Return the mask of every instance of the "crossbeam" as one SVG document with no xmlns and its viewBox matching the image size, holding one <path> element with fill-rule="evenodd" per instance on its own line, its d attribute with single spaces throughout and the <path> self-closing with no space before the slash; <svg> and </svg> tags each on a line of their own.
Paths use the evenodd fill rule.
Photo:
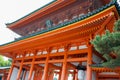
<svg viewBox="0 0 120 80">
<path fill-rule="evenodd" d="M 62 68 L 53 64 L 50 63 L 49 66 L 51 69 L 57 69 L 61 70 Z"/>
</svg>

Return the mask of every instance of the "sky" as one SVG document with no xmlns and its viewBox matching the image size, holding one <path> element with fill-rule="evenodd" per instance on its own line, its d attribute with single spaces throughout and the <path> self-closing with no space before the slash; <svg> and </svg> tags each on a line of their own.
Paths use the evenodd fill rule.
<svg viewBox="0 0 120 80">
<path fill-rule="evenodd" d="M 10 23 L 16 21 L 18 19 L 19 19 L 24 16 L 43 6 L 48 3 L 54 0 L 0 0 L 0 45 L 14 40 L 14 38 L 18 37 L 20 36 L 16 34 L 7 28 L 5 24 L 8 23 Z"/>
</svg>

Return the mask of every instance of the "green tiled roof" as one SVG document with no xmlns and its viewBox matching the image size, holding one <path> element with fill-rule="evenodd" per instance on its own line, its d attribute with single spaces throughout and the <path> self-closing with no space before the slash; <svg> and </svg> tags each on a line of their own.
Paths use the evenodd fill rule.
<svg viewBox="0 0 120 80">
<path fill-rule="evenodd" d="M 103 67 L 102 64 L 91 64 L 93 65 L 89 65 L 94 68 L 96 67 L 100 67 L 99 68 Z"/>
<path fill-rule="evenodd" d="M 19 38 L 17 40 L 1 45 L 1 46 L 13 43 L 21 40 L 35 36 L 41 34 L 54 30 L 68 25 L 71 24 L 72 24 L 79 21 L 83 20 L 87 18 L 100 12 L 114 5 L 115 5 L 117 10 L 120 16 L 120 9 L 119 4 L 115 1 L 111 1 L 110 3 L 106 5 L 101 7 L 102 8 L 98 8 L 98 9 L 91 12 L 87 14 L 80 17 L 74 19 L 70 21 L 64 22 L 52 27 L 45 30 L 44 30 L 31 34 L 30 35 Z"/>
<path fill-rule="evenodd" d="M 4 67 L 0 67 L 0 70 L 6 69 L 10 69 L 10 66 L 6 66 Z"/>
</svg>

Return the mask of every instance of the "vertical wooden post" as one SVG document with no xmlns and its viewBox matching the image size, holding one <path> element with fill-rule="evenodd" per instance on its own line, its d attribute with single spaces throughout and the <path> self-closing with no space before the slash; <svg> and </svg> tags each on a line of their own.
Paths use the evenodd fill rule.
<svg viewBox="0 0 120 80">
<path fill-rule="evenodd" d="M 10 80 L 12 73 L 12 72 L 14 68 L 14 58 L 10 69 L 9 72 L 7 79 L 8 80 Z"/>
<path fill-rule="evenodd" d="M 67 56 L 68 46 L 66 47 L 65 45 L 65 50 L 64 59 L 63 63 L 61 76 L 61 80 L 65 80 L 66 76 L 67 66 Z"/>
<path fill-rule="evenodd" d="M 17 79 L 15 80 L 20 80 L 20 76 L 22 71 L 24 59 L 24 56 L 23 56 L 21 61 L 19 70 L 17 75 Z"/>
<path fill-rule="evenodd" d="M 73 80 L 75 80 L 75 73 L 76 75 L 75 71 L 75 69 L 72 75 L 73 76 Z"/>
<path fill-rule="evenodd" d="M 98 72 L 96 72 L 96 80 L 99 80 Z"/>
<path fill-rule="evenodd" d="M 48 65 L 49 57 L 49 55 L 51 50 L 49 48 L 47 55 L 45 64 L 44 68 L 44 72 L 42 78 L 42 80 L 47 80 L 48 76 L 48 70 L 49 72 L 48 67 L 49 63 Z"/>
<path fill-rule="evenodd" d="M 76 73 L 75 69 L 73 75 L 73 80 L 75 80 Z"/>
<path fill-rule="evenodd" d="M 68 80 L 68 79 L 69 74 L 67 70 L 66 73 L 66 79 L 64 80 Z"/>
<path fill-rule="evenodd" d="M 88 53 L 87 66 L 87 72 L 86 76 L 87 74 L 86 78 L 87 76 L 86 80 L 92 80 L 92 68 L 90 66 L 92 63 L 92 46 L 90 45 L 88 45 Z"/>
<path fill-rule="evenodd" d="M 37 53 L 37 51 L 34 51 L 36 52 L 32 52 L 34 53 L 34 57 L 33 57 L 30 69 L 28 77 L 28 80 L 32 80 L 31 79 L 34 67 L 35 63 L 34 65 L 35 59 L 35 57 Z"/>
<path fill-rule="evenodd" d="M 67 62 L 65 61 L 64 60 L 63 64 L 61 76 L 61 80 L 65 80 L 66 72 L 67 66 Z M 66 58 L 66 55 L 65 56 Z M 65 58 L 64 57 L 64 59 L 65 59 Z"/>
<path fill-rule="evenodd" d="M 51 70 L 49 75 L 49 79 L 47 80 L 53 80 L 54 74 L 53 70 Z"/>
<path fill-rule="evenodd" d="M 42 69 L 39 74 L 39 78 L 38 76 L 39 80 L 42 80 L 43 73 Z"/>
<path fill-rule="evenodd" d="M 76 70 L 75 75 L 75 79 L 73 80 L 78 80 L 78 74 Z"/>
</svg>

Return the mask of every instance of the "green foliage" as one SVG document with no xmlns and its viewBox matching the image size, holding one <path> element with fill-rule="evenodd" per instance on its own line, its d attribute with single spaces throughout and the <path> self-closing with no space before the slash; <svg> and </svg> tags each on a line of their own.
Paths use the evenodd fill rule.
<svg viewBox="0 0 120 80">
<path fill-rule="evenodd" d="M 110 61 L 102 63 L 102 66 L 109 67 L 110 68 L 114 68 L 118 66 L 120 66 L 119 62 L 120 64 L 120 57 L 115 58 L 117 59 L 111 59 Z"/>
<path fill-rule="evenodd" d="M 96 50 L 97 51 L 101 54 L 102 54 L 105 59 L 106 57 L 107 62 L 103 62 L 102 65 L 102 66 L 107 67 L 113 68 L 119 66 L 120 66 L 120 20 L 119 20 L 115 23 L 114 28 L 114 32 L 110 33 L 110 31 L 108 30 L 106 30 L 105 34 L 101 35 L 103 36 L 97 35 L 91 42 Z M 114 59 L 109 55 L 112 54 L 116 55 L 116 58 Z"/>
<path fill-rule="evenodd" d="M 98 35 L 95 37 L 95 39 L 90 42 L 94 45 L 94 46 L 97 51 L 102 54 L 107 54 L 111 52 L 112 51 L 114 50 L 112 48 L 120 45 L 120 32 L 118 32 L 110 33 L 107 29 L 106 32 L 103 36 L 102 34 L 102 36 Z"/>
<path fill-rule="evenodd" d="M 115 21 L 114 30 L 115 31 L 120 31 L 120 21 L 119 19 L 116 23 Z"/>
<path fill-rule="evenodd" d="M 3 57 L 3 56 L 0 55 L 0 67 L 10 66 L 11 64 L 11 62 L 7 60 L 6 62 Z"/>
</svg>

